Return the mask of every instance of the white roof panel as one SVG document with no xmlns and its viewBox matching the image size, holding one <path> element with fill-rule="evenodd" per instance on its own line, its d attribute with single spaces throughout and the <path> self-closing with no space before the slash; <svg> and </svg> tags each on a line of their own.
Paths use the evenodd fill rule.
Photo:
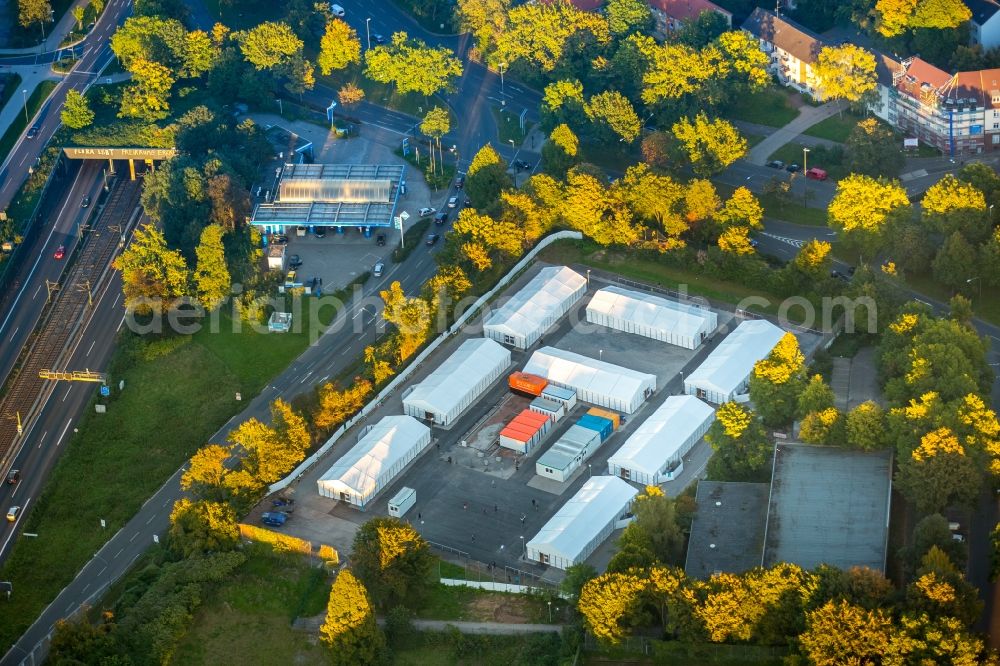
<svg viewBox="0 0 1000 666">
<path fill-rule="evenodd" d="M 769 321 L 761 319 L 744 321 L 715 348 L 697 369 L 688 376 L 685 382 L 699 387 L 713 390 L 721 394 L 729 394 L 736 390 L 751 372 L 756 362 L 766 357 L 786 332 Z"/>
<path fill-rule="evenodd" d="M 539 328 L 547 328 L 551 320 L 558 317 L 568 309 L 567 302 L 574 302 L 586 287 L 586 278 L 566 266 L 544 267 L 537 275 L 485 320 L 484 326 L 501 330 L 509 334 L 527 337 Z"/>
<path fill-rule="evenodd" d="M 656 380 L 655 375 L 644 373 L 571 352 L 548 346 L 539 349 L 533 353 L 524 368 L 524 372 L 541 376 L 551 381 L 575 388 L 579 391 L 586 390 L 615 397 L 627 403 L 635 396 L 644 394 L 646 387 L 655 390 Z"/>
<path fill-rule="evenodd" d="M 527 544 L 527 548 L 558 553 L 568 560 L 575 560 L 584 550 L 639 492 L 620 478 L 608 476 L 594 476 L 586 482 L 574 496 L 570 498 Z"/>
<path fill-rule="evenodd" d="M 361 496 L 366 497 L 377 488 L 377 480 L 384 470 L 390 469 L 416 446 L 420 445 L 421 441 L 430 436 L 430 429 L 426 426 L 410 416 L 393 415 L 384 417 L 367 433 L 321 477 L 320 481 L 339 481 Z"/>
<path fill-rule="evenodd" d="M 510 362 L 510 351 L 492 339 L 484 338 L 472 338 L 467 340 L 446 360 L 421 382 L 404 398 L 404 402 L 418 406 L 428 412 L 449 414 L 462 402 L 465 397 L 498 368 L 505 368 Z"/>
<path fill-rule="evenodd" d="M 710 313 L 703 308 L 666 299 L 649 294 L 628 290 L 615 286 L 611 286 L 598 290 L 587 306 L 587 310 L 592 310 L 606 316 L 634 322 L 638 325 L 665 332 L 694 338 L 709 325 Z"/>
<path fill-rule="evenodd" d="M 643 472 L 652 477 L 659 473 L 664 465 L 705 422 L 713 417 L 714 409 L 695 397 L 688 395 L 668 397 L 659 408 L 643 421 L 623 445 L 609 458 L 608 463 L 620 467 Z"/>
</svg>

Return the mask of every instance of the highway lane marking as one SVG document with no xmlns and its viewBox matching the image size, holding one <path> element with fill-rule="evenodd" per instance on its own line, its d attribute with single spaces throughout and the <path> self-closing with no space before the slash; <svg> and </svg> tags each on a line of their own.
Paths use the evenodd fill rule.
<svg viewBox="0 0 1000 666">
<path fill-rule="evenodd" d="M 350 351 L 350 347 L 348 346 L 349 347 L 345 347 L 344 351 L 340 354 L 340 356 L 344 356 L 345 355 Z"/>
<path fill-rule="evenodd" d="M 105 567 L 101 567 L 103 568 L 98 572 L 97 576 L 101 576 L 107 568 L 106 565 Z"/>
<path fill-rule="evenodd" d="M 154 515 L 150 516 L 150 518 L 146 521 L 146 525 L 149 525 L 156 517 L 155 513 Z"/>
<path fill-rule="evenodd" d="M 48 433 L 48 431 L 45 431 L 42 435 L 39 441 L 37 448 L 40 449 L 44 440 Z"/>
<path fill-rule="evenodd" d="M 121 330 L 121 328 L 124 323 L 126 316 L 127 315 L 123 315 L 123 316 L 117 328 L 116 327 L 116 332 Z"/>
<path fill-rule="evenodd" d="M 305 382 L 309 377 L 311 374 L 312 376 L 312 371 L 310 371 L 305 375 L 303 377 L 299 383 L 301 384 Z"/>
<path fill-rule="evenodd" d="M 125 548 L 121 548 L 115 555 L 112 559 L 117 559 L 122 553 L 124 549 Z"/>
<path fill-rule="evenodd" d="M 93 349 L 96 344 L 96 339 L 95 339 L 90 346 L 86 354 L 89 358 L 89 356 Z"/>
<path fill-rule="evenodd" d="M 139 534 L 137 531 L 129 540 L 130 543 L 134 541 L 139 535 Z"/>
<path fill-rule="evenodd" d="M 69 395 L 73 387 L 72 384 L 67 390 L 62 400 L 62 402 L 65 402 L 66 399 Z"/>
<path fill-rule="evenodd" d="M 81 591 L 83 593 L 85 593 L 90 586 L 90 583 L 89 583 L 83 587 Z"/>
<path fill-rule="evenodd" d="M 38 295 L 43 285 L 39 285 L 32 299 L 33 301 Z"/>
<path fill-rule="evenodd" d="M 5 552 L 11 540 L 16 535 L 16 526 L 19 521 L 26 512 L 31 500 L 29 497 L 22 506 L 22 509 L 17 519 L 12 526 L 11 531 L 0 550 L 0 553 Z"/>
<path fill-rule="evenodd" d="M 14 337 L 17 333 L 19 329 L 19 327 L 17 327 L 13 332 L 11 335 L 11 336 L 10 340 L 13 341 Z"/>
<path fill-rule="evenodd" d="M 56 447 L 58 447 L 61 443 L 61 442 L 72 423 L 72 420 L 69 420 L 66 425 L 59 438 L 57 441 Z"/>
<path fill-rule="evenodd" d="M 322 383 L 324 382 L 330 377 L 329 373 L 327 376 L 326 374 L 323 378 L 319 380 L 321 384 Z"/>
</svg>

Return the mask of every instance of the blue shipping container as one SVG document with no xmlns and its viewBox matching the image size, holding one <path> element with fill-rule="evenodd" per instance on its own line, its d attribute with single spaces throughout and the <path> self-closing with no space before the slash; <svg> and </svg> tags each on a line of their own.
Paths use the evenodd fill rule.
<svg viewBox="0 0 1000 666">
<path fill-rule="evenodd" d="M 614 424 L 610 419 L 590 414 L 585 414 L 578 420 L 577 425 L 599 432 L 602 442 L 606 440 L 613 432 Z"/>
</svg>

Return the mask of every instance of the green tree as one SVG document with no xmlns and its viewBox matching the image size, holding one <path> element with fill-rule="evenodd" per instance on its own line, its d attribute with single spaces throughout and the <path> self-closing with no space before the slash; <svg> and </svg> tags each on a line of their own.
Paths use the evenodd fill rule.
<svg viewBox="0 0 1000 666">
<path fill-rule="evenodd" d="M 644 162 L 650 166 L 660 169 L 666 169 L 671 161 L 670 157 L 673 148 L 672 144 L 673 140 L 671 135 L 665 132 L 659 131 L 655 131 L 647 134 L 643 139 L 641 143 L 641 151 Z"/>
<path fill-rule="evenodd" d="M 197 262 L 193 277 L 199 302 L 208 311 L 213 311 L 225 301 L 229 294 L 231 286 L 230 276 L 226 263 L 223 241 L 224 232 L 221 226 L 212 224 L 205 227 L 201 233 L 200 242 L 196 249 Z"/>
<path fill-rule="evenodd" d="M 187 32 L 183 61 L 182 75 L 186 77 L 198 77 L 210 71 L 213 67 L 219 55 L 219 50 L 207 33 L 201 30 Z"/>
<path fill-rule="evenodd" d="M 188 48 L 187 33 L 182 23 L 175 19 L 153 16 L 137 16 L 128 18 L 112 37 L 110 41 L 111 48 L 127 71 L 135 73 L 133 65 L 135 61 L 151 61 L 167 68 L 171 73 L 180 72 L 183 67 Z"/>
<path fill-rule="evenodd" d="M 466 177 L 465 190 L 475 208 L 482 209 L 498 199 L 501 191 L 512 186 L 512 182 L 507 172 L 507 164 L 490 144 L 486 143 L 476 154 L 470 164 Z"/>
<path fill-rule="evenodd" d="M 806 414 L 801 423 L 800 436 L 803 441 L 809 444 L 829 446 L 842 446 L 845 442 L 845 421 L 844 416 L 837 408 L 832 407 L 819 411 Z"/>
<path fill-rule="evenodd" d="M 763 426 L 753 413 L 738 403 L 728 402 L 719 407 L 716 418 L 705 437 L 713 448 L 714 454 L 708 464 L 709 477 L 716 480 L 737 481 L 755 480 L 760 477 L 770 459 L 773 447 L 767 436 Z"/>
<path fill-rule="evenodd" d="M 825 46 L 820 51 L 813 69 L 818 85 L 818 91 L 823 99 L 842 99 L 852 103 L 858 102 L 875 90 L 877 83 L 875 69 L 876 62 L 873 54 L 855 44 L 846 43 L 839 46 Z"/>
<path fill-rule="evenodd" d="M 984 194 L 988 204 L 1000 204 L 1000 177 L 992 167 L 981 162 L 969 162 L 956 175 L 962 181 L 968 183 Z"/>
<path fill-rule="evenodd" d="M 507 29 L 508 17 L 511 4 L 511 0 L 459 0 L 456 10 L 462 30 L 473 33 L 480 54 L 486 54 L 493 49 L 499 36 Z"/>
<path fill-rule="evenodd" d="M 609 29 L 613 35 L 624 35 L 639 32 L 646 32 L 651 25 L 652 17 L 649 5 L 641 0 L 608 0 L 604 8 Z"/>
<path fill-rule="evenodd" d="M 289 25 L 283 22 L 273 22 L 269 21 L 262 23 L 250 30 L 236 35 L 244 58 L 258 70 L 272 70 L 288 62 L 294 56 L 302 53 L 303 43 Z"/>
<path fill-rule="evenodd" d="M 628 529 L 634 525 L 648 535 L 652 552 L 658 562 L 665 564 L 680 564 L 683 560 L 682 553 L 685 542 L 684 535 L 677 521 L 675 501 L 656 486 L 647 486 L 643 493 L 636 496 L 632 508 L 635 519 Z"/>
<path fill-rule="evenodd" d="M 71 9 L 71 13 L 73 17 L 77 23 L 77 31 L 83 31 L 83 22 L 86 12 L 86 7 L 83 5 L 77 5 Z"/>
<path fill-rule="evenodd" d="M 284 86 L 290 93 L 297 95 L 301 97 L 306 92 L 314 88 L 315 84 L 315 69 L 312 63 L 300 55 L 293 55 L 285 64 L 282 68 L 282 73 L 286 79 Z"/>
<path fill-rule="evenodd" d="M 224 232 L 233 231 L 240 227 L 249 216 L 251 211 L 251 203 L 248 191 L 239 184 L 227 173 L 221 173 L 208 179 L 206 193 L 211 206 L 210 215 L 211 221 L 221 227 Z"/>
<path fill-rule="evenodd" d="M 719 12 L 711 10 L 702 10 L 696 18 L 685 20 L 677 34 L 677 41 L 696 49 L 700 49 L 705 47 L 729 30 L 729 24 L 725 16 Z"/>
<path fill-rule="evenodd" d="M 582 11 L 569 3 L 559 2 L 555 3 L 526 3 L 509 10 L 507 30 L 497 35 L 496 49 L 492 61 L 496 63 L 504 62 L 511 64 L 523 60 L 527 65 L 540 68 L 543 72 L 551 72 L 563 58 L 568 46 L 585 34 L 601 45 L 610 42 L 610 34 L 607 22 L 604 17 L 592 12 Z"/>
<path fill-rule="evenodd" d="M 183 557 L 189 558 L 199 554 L 229 550 L 235 547 L 239 538 L 236 512 L 229 503 L 201 500 L 191 500 L 183 497 L 175 502 L 170 518 L 169 540 L 171 549 Z"/>
<path fill-rule="evenodd" d="M 966 280 L 976 276 L 971 275 L 975 270 L 977 255 L 976 249 L 971 245 L 961 233 L 956 231 L 947 237 L 931 264 L 934 278 L 941 283 L 953 289 L 968 293 L 975 293 L 975 286 Z"/>
<path fill-rule="evenodd" d="M 798 406 L 797 415 L 801 418 L 808 414 L 824 410 L 834 406 L 835 396 L 833 391 L 821 375 L 816 374 L 811 377 L 798 397 Z"/>
<path fill-rule="evenodd" d="M 151 225 L 146 225 L 135 232 L 132 242 L 113 263 L 114 268 L 121 272 L 126 309 L 139 314 L 148 314 L 152 312 L 166 312 L 188 293 L 188 270 L 185 260 L 179 252 L 168 248 L 161 232 Z"/>
<path fill-rule="evenodd" d="M 947 555 L 950 561 L 960 566 L 964 566 L 966 558 L 966 547 L 961 543 L 956 541 L 952 538 L 953 534 L 949 526 L 949 520 L 939 513 L 933 513 L 919 520 L 913 530 L 913 534 L 909 545 L 901 549 L 900 556 L 908 579 L 916 576 L 916 572 L 921 568 L 924 557 L 934 546 Z"/>
<path fill-rule="evenodd" d="M 940 428 L 923 436 L 919 447 L 909 456 L 900 461 L 894 484 L 907 500 L 914 502 L 920 512 L 926 514 L 940 511 L 949 506 L 956 505 L 972 506 L 977 498 L 982 478 L 981 472 L 973 457 L 969 456 L 954 433 L 947 428 Z"/>
<path fill-rule="evenodd" d="M 441 171 L 443 172 L 443 154 L 441 146 L 441 138 L 450 131 L 450 116 L 447 110 L 437 106 L 435 106 L 428 111 L 420 125 L 421 132 L 433 139 L 437 147 Z M 433 147 L 431 151 L 432 163 L 432 170 L 434 162 L 434 154 Z"/>
<path fill-rule="evenodd" d="M 894 132 L 874 118 L 869 118 L 859 122 L 848 137 L 845 147 L 846 160 L 845 164 L 850 172 L 862 174 L 875 178 L 882 175 L 897 176 L 901 170 L 905 160 Z"/>
<path fill-rule="evenodd" d="M 429 576 L 434 560 L 427 543 L 409 524 L 392 517 L 381 517 L 372 519 L 362 524 L 355 536 L 352 549 L 352 565 L 358 577 L 369 591 L 376 606 L 384 608 L 415 603 L 421 599 L 429 584 Z"/>
<path fill-rule="evenodd" d="M 93 624 L 87 616 L 76 620 L 61 619 L 56 622 L 48 652 L 47 660 L 54 664 L 114 663 L 118 646 L 112 633 L 116 626 L 113 620 L 114 614 L 110 611 L 104 611 L 101 624 Z"/>
<path fill-rule="evenodd" d="M 405 32 L 397 32 L 392 37 L 390 44 L 378 46 L 365 53 L 365 75 L 377 82 L 395 85 L 398 92 L 403 93 L 418 92 L 425 96 L 430 96 L 438 92 L 451 89 L 455 78 L 461 76 L 463 70 L 461 61 L 447 47 L 429 47 L 421 40 L 409 38 Z"/>
<path fill-rule="evenodd" d="M 672 130 L 675 137 L 686 153 L 696 174 L 704 177 L 718 174 L 746 153 L 748 145 L 746 140 L 732 124 L 722 119 L 709 120 L 704 113 L 698 113 L 693 122 L 686 116 L 673 125 Z"/>
<path fill-rule="evenodd" d="M 885 417 L 884 410 L 876 403 L 872 401 L 867 401 L 858 405 L 847 413 L 846 420 L 846 439 L 849 446 L 864 450 L 875 450 L 884 447 L 886 443 L 884 435 L 885 423 Z"/>
<path fill-rule="evenodd" d="M 331 587 L 325 620 L 320 629 L 320 641 L 329 648 L 329 658 L 334 666 L 353 666 L 357 664 L 378 664 L 384 659 L 385 645 L 384 637 L 377 626 L 373 607 L 367 589 L 349 569 L 342 569 Z"/>
<path fill-rule="evenodd" d="M 87 97 L 76 90 L 71 89 L 67 93 L 62 111 L 60 117 L 63 124 L 72 129 L 80 129 L 90 126 L 94 120 L 95 114 L 91 109 Z"/>
<path fill-rule="evenodd" d="M 575 603 L 579 598 L 585 584 L 598 576 L 597 570 L 591 565 L 584 563 L 569 566 L 566 570 L 566 574 L 560 585 L 560 591 L 564 593 L 571 602 Z"/>
<path fill-rule="evenodd" d="M 271 405 L 272 426 L 268 426 L 255 418 L 251 418 L 243 422 L 229 433 L 229 441 L 237 446 L 241 454 L 239 470 L 228 476 L 229 485 L 240 495 L 252 496 L 266 486 L 279 480 L 289 472 L 303 459 L 311 441 L 304 419 L 292 410 L 290 406 L 278 398 Z"/>
<path fill-rule="evenodd" d="M 943 178 L 929 188 L 921 201 L 922 220 L 927 228 L 937 231 L 947 236 L 959 231 L 970 243 L 978 244 L 987 239 L 993 228 L 984 193 L 974 186 L 956 178 L 950 174 L 946 174 Z"/>
<path fill-rule="evenodd" d="M 321 72 L 325 77 L 335 70 L 345 69 L 348 65 L 359 63 L 361 59 L 361 43 L 354 29 L 342 20 L 336 18 L 327 23 L 326 30 L 320 42 L 320 51 L 316 60 Z"/>
<path fill-rule="evenodd" d="M 617 91 L 608 91 L 592 96 L 585 105 L 585 112 L 587 116 L 597 127 L 602 128 L 605 136 L 612 134 L 627 143 L 632 143 L 640 135 L 642 123 L 628 99 Z"/>
</svg>

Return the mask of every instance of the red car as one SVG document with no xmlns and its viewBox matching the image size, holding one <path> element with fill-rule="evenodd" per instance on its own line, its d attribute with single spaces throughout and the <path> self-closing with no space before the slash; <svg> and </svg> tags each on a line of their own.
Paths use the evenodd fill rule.
<svg viewBox="0 0 1000 666">
<path fill-rule="evenodd" d="M 57 249 L 54 254 L 54 259 L 60 260 L 65 257 L 65 245 L 60 245 Z"/>
</svg>

